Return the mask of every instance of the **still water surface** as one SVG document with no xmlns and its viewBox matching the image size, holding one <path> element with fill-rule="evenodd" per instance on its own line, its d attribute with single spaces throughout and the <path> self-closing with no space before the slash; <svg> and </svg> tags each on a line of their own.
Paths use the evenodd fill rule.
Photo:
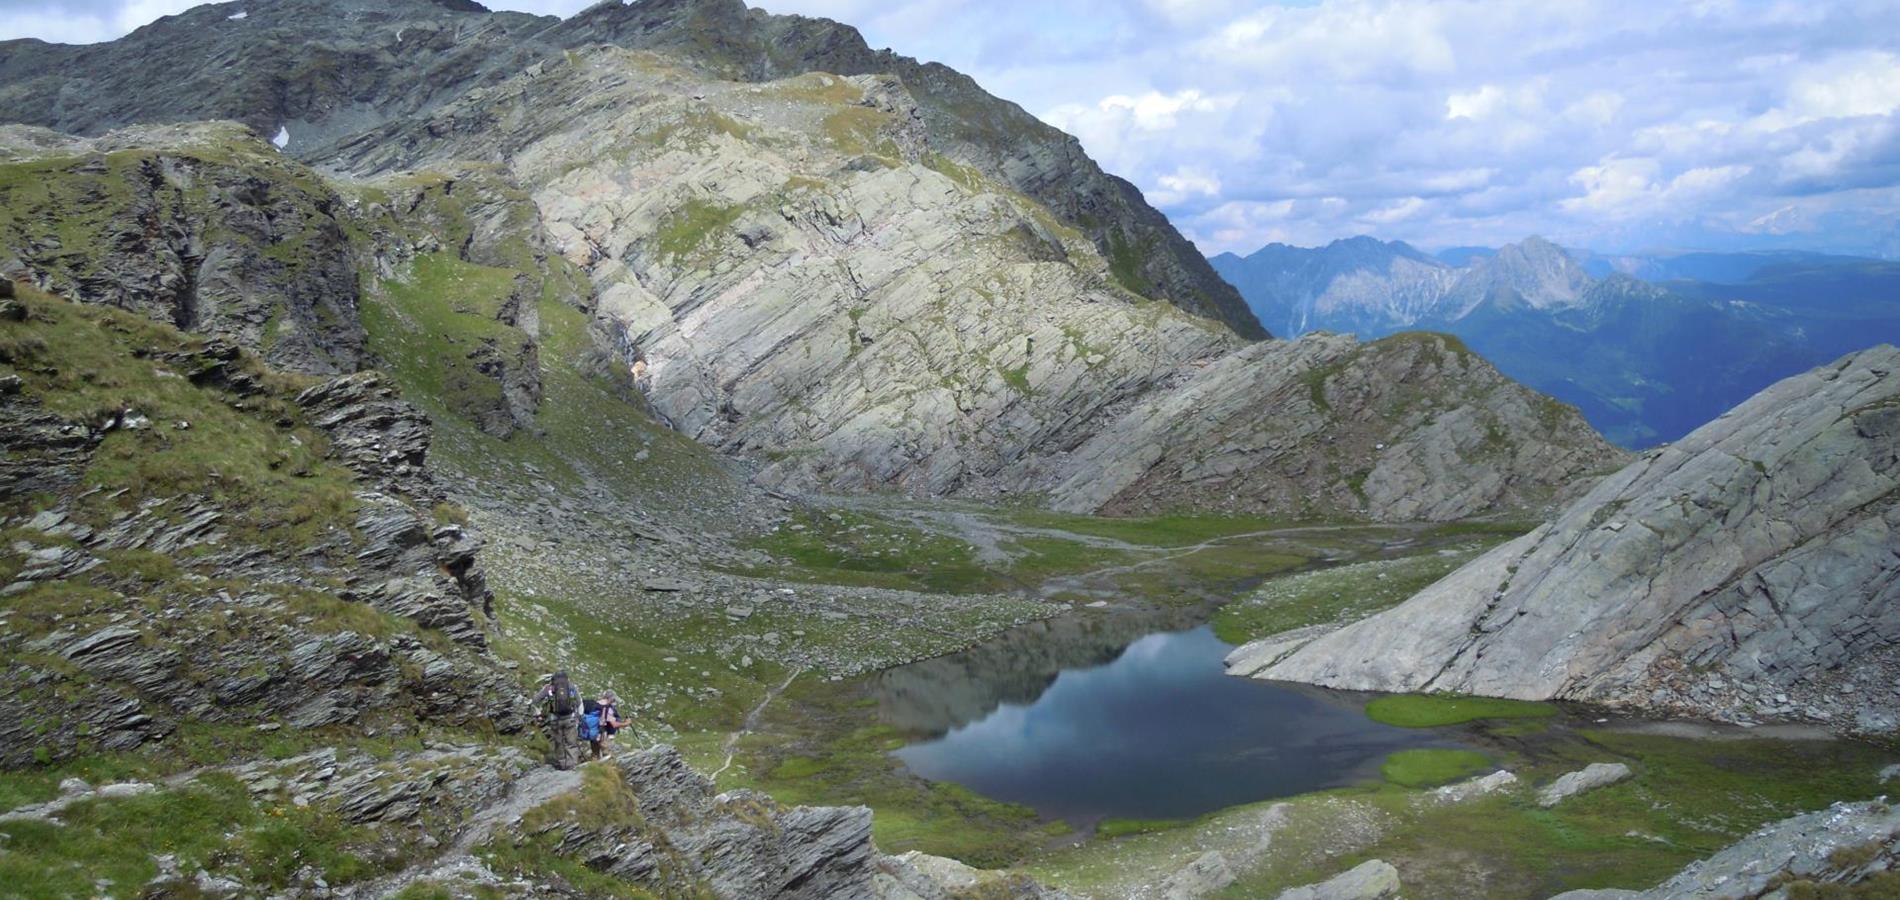
<svg viewBox="0 0 1900 900">
<path fill-rule="evenodd" d="M 993 798 L 1028 805 L 1041 813 L 1080 824 L 1107 817 L 1156 818 L 1189 817 L 1236 804 L 1340 786 L 1378 777 L 1378 764 L 1391 752 L 1407 748 L 1459 746 L 1447 734 L 1383 726 L 1364 717 L 1360 700 L 1331 692 L 1226 676 L 1221 663 L 1231 648 L 1205 627 L 1149 634 L 1127 644 L 1119 654 L 1097 652 L 1073 667 L 1044 660 L 1045 677 L 1035 678 L 1034 664 L 1006 685 L 962 683 L 979 677 L 995 683 L 1000 653 L 991 647 L 983 658 L 936 660 L 885 682 L 884 715 L 908 726 L 935 724 L 941 736 L 895 752 L 913 772 L 927 779 L 954 782 Z M 930 724 L 915 720 L 927 713 L 938 718 Z"/>
</svg>

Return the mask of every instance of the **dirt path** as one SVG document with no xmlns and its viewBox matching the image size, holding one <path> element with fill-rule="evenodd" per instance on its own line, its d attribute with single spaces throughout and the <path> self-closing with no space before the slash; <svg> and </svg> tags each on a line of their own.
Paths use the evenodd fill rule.
<svg viewBox="0 0 1900 900">
<path fill-rule="evenodd" d="M 755 728 L 766 707 L 789 687 L 792 682 L 803 672 L 804 668 L 795 668 L 783 682 L 769 690 L 756 706 L 749 711 L 743 720 L 740 728 L 728 734 L 722 745 L 726 755 L 723 763 L 718 769 L 708 775 L 716 785 L 718 777 L 733 765 L 738 742 Z"/>
</svg>

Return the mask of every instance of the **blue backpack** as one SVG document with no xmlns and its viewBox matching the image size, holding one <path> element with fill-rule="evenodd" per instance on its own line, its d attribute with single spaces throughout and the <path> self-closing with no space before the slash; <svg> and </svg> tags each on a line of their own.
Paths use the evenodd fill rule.
<svg viewBox="0 0 1900 900">
<path fill-rule="evenodd" d="M 579 735 L 582 740 L 589 741 L 597 740 L 600 736 L 601 731 L 600 724 L 602 715 L 598 712 L 588 712 L 581 719 L 579 729 Z"/>
</svg>

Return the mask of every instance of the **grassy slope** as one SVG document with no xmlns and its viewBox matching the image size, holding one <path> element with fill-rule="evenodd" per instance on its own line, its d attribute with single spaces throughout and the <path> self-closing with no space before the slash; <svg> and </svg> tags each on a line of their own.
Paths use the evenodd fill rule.
<svg viewBox="0 0 1900 900">
<path fill-rule="evenodd" d="M 61 415 L 93 421 L 127 408 L 153 420 L 147 429 L 113 431 L 83 475 L 72 517 L 97 527 L 151 502 L 183 495 L 209 495 L 226 511 L 226 542 L 280 554 L 300 551 L 349 532 L 353 521 L 353 476 L 324 459 L 325 435 L 307 424 L 290 398 L 305 382 L 267 372 L 247 356 L 234 368 L 260 378 L 262 392 L 244 398 L 194 382 L 161 355 L 192 351 L 205 340 L 118 310 L 75 304 L 20 287 L 28 321 L 0 324 L 0 375 L 19 375 L 24 394 Z M 109 879 L 108 894 L 131 893 L 157 874 L 153 853 L 173 853 L 184 870 L 233 868 L 260 885 L 282 887 L 297 868 L 313 865 L 334 885 L 369 877 L 403 861 L 383 851 L 381 837 L 315 810 L 259 799 L 227 777 L 213 774 L 148 795 L 120 800 L 89 799 L 60 814 L 63 825 L 27 821 L 0 823 L 0 884 L 24 897 L 93 895 L 97 879 Z M 167 557 L 139 551 L 99 551 L 107 563 L 85 578 L 45 583 L 7 597 L 0 611 L 8 639 L 0 666 L 22 665 L 58 674 L 15 689 L 48 693 L 48 704 L 88 702 L 85 672 L 21 649 L 37 633 L 115 622 L 133 603 L 154 610 L 188 608 L 171 601 L 217 591 L 273 593 L 279 605 L 247 608 L 242 617 L 185 615 L 163 618 L 164 628 L 226 633 L 231 641 L 294 620 L 303 631 L 432 637 L 407 620 L 309 588 L 257 584 L 230 577 L 190 552 Z M 376 728 L 399 723 L 408 737 L 369 738 L 354 727 L 268 731 L 188 721 L 162 741 L 133 753 L 86 753 L 61 763 L 0 772 L 0 811 L 54 799 L 61 779 L 77 776 L 94 784 L 155 779 L 234 760 L 282 759 L 319 747 L 354 748 L 382 757 L 400 749 L 421 750 L 428 739 L 496 739 L 424 728 L 399 715 L 369 717 Z M 0 582 L 19 569 L 17 544 L 62 543 L 40 532 L 17 529 L 1 535 Z M 50 505 L 54 496 L 5 497 L 5 514 L 17 515 Z M 156 631 L 148 639 L 166 642 L 168 632 Z"/>
</svg>

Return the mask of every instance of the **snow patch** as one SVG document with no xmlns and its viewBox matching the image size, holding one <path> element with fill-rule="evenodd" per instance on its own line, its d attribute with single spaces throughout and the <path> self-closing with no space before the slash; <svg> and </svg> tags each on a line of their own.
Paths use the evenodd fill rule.
<svg viewBox="0 0 1900 900">
<path fill-rule="evenodd" d="M 287 126 L 280 126 L 280 129 L 276 136 L 272 138 L 271 143 L 280 150 L 285 149 L 290 141 L 290 135 Z"/>
<path fill-rule="evenodd" d="M 233 21 L 238 21 L 246 19 L 248 16 L 248 12 L 242 10 L 234 14 L 227 16 L 227 19 Z"/>
</svg>

